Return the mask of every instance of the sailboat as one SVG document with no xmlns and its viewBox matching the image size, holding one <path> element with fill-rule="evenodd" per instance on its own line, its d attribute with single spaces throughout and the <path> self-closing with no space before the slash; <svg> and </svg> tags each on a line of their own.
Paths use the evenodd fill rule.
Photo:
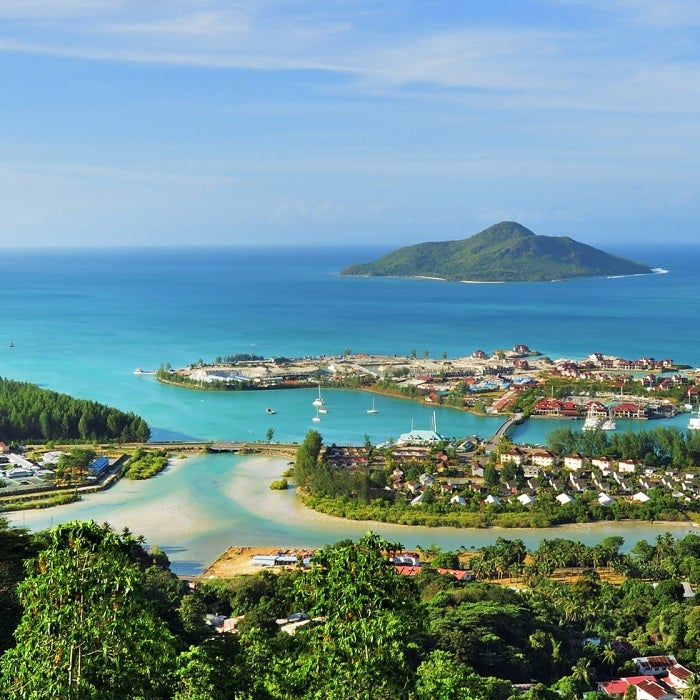
<svg viewBox="0 0 700 700">
<path fill-rule="evenodd" d="M 378 412 L 378 409 L 375 408 L 375 403 L 374 398 L 373 396 L 372 403 L 372 407 L 366 410 L 368 411 L 365 411 L 369 414 L 373 414 Z"/>
<path fill-rule="evenodd" d="M 319 410 L 317 407 L 316 415 L 312 417 L 312 421 L 315 422 L 320 422 L 321 420 L 320 416 L 319 415 Z"/>
<path fill-rule="evenodd" d="M 323 407 L 325 404 L 321 394 L 321 386 L 319 382 L 318 389 L 318 396 L 317 398 L 313 400 L 312 404 L 315 406 L 319 407 Z"/>
<path fill-rule="evenodd" d="M 587 416 L 582 427 L 583 431 L 596 430 L 601 429 L 602 421 L 597 414 L 595 405 L 591 404 L 588 410 Z"/>
</svg>

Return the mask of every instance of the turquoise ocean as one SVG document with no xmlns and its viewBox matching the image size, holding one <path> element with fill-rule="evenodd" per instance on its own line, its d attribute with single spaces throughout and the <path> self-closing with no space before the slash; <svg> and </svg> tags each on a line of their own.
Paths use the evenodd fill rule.
<svg viewBox="0 0 700 700">
<path fill-rule="evenodd" d="M 299 442 L 310 428 L 319 429 L 326 443 L 362 443 L 366 434 L 375 444 L 414 428 L 429 428 L 434 408 L 414 402 L 377 397 L 377 414 L 365 413 L 372 399 L 365 392 L 329 391 L 324 396 L 330 409 L 320 424 L 312 423 L 314 390 L 227 393 L 197 392 L 160 385 L 151 374 L 134 375 L 136 366 L 148 371 L 168 362 L 174 367 L 236 353 L 294 357 L 350 352 L 461 356 L 480 348 L 488 352 L 524 343 L 550 357 L 582 358 L 594 351 L 632 358 L 647 356 L 666 358 L 695 367 L 700 366 L 700 269 L 700 247 L 655 246 L 606 249 L 661 270 L 653 275 L 543 283 L 495 284 L 446 283 L 439 280 L 341 277 L 337 272 L 349 263 L 372 260 L 387 250 L 378 248 L 209 248 L 101 250 L 5 250 L 0 285 L 0 375 L 139 413 L 150 424 L 153 440 L 263 440 L 271 427 L 278 442 Z M 146 484 L 119 485 L 109 493 L 89 497 L 83 503 L 43 512 L 12 516 L 12 520 L 34 528 L 79 516 L 121 522 L 122 510 L 138 502 L 143 525 L 156 494 L 175 491 L 184 499 L 210 500 L 218 523 L 194 538 L 172 532 L 169 542 L 151 542 L 169 548 L 176 570 L 195 571 L 229 544 L 292 542 L 316 546 L 356 528 L 344 525 L 276 523 L 222 496 L 220 480 L 233 481 L 250 467 L 245 457 L 201 457 Z M 437 429 L 447 436 L 491 435 L 501 422 L 499 418 L 480 418 L 449 409 L 436 409 Z M 542 443 L 558 422 L 541 420 L 522 425 L 511 435 L 516 441 Z M 434 531 L 420 536 L 424 542 L 464 543 L 465 533 Z M 617 428 L 637 430 L 648 426 L 628 421 Z M 686 415 L 665 423 L 684 428 Z M 404 544 L 413 545 L 415 534 L 405 531 Z M 273 417 L 264 411 L 269 406 L 278 411 Z"/>
</svg>

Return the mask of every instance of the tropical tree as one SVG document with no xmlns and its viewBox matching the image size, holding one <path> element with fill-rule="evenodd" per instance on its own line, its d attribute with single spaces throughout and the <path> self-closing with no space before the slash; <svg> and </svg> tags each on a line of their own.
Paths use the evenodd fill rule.
<svg viewBox="0 0 700 700">
<path fill-rule="evenodd" d="M 174 660 L 173 639 L 164 623 L 154 613 L 143 595 L 140 584 L 140 572 L 133 556 L 136 543 L 132 536 L 115 534 L 106 524 L 72 522 L 55 528 L 48 533 L 48 546 L 29 562 L 27 578 L 17 588 L 24 612 L 15 634 L 17 645 L 3 655 L 0 688 L 3 696 L 21 700 L 80 700 L 87 697 L 114 700 L 136 697 L 166 698 L 167 675 Z"/>
<path fill-rule="evenodd" d="M 604 662 L 608 665 L 610 672 L 610 677 L 612 681 L 613 675 L 613 668 L 617 661 L 617 655 L 615 650 L 610 644 L 606 644 L 602 650 L 602 658 Z"/>
<path fill-rule="evenodd" d="M 304 684 L 310 697 L 392 698 L 405 696 L 409 672 L 409 653 L 421 628 L 421 615 L 417 614 L 418 598 L 412 581 L 397 574 L 387 555 L 402 548 L 370 532 L 356 542 L 336 547 L 327 547 L 314 555 L 311 570 L 295 580 L 298 609 L 306 611 L 310 617 L 324 620 L 298 630 L 296 636 L 302 647 L 296 671 L 291 680 L 297 684 L 297 694 Z"/>
</svg>

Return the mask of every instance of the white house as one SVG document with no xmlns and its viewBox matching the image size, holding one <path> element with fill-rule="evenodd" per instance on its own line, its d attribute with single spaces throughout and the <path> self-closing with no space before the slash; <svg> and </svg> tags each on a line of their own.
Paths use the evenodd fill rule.
<svg viewBox="0 0 700 700">
<path fill-rule="evenodd" d="M 552 467 L 556 465 L 557 458 L 555 454 L 547 450 L 541 450 L 531 454 L 531 460 L 534 465 L 545 468 Z"/>
<path fill-rule="evenodd" d="M 575 454 L 571 455 L 564 456 L 564 468 L 574 471 L 579 471 L 583 469 L 584 465 L 584 457 L 579 454 Z"/>
<path fill-rule="evenodd" d="M 652 680 L 642 680 L 634 684 L 636 688 L 636 694 L 637 700 L 677 700 L 676 694 L 666 689 L 658 683 Z"/>
<path fill-rule="evenodd" d="M 521 466 L 524 460 L 524 454 L 519 448 L 515 447 L 501 453 L 500 458 L 500 464 L 503 465 L 509 463 L 511 463 L 517 466 Z"/>
<path fill-rule="evenodd" d="M 677 661 L 674 655 L 658 655 L 660 656 L 637 657 L 633 658 L 632 660 L 636 666 L 639 673 L 644 675 L 653 676 L 659 675 L 664 673 L 672 666 L 676 665 Z"/>
<path fill-rule="evenodd" d="M 531 496 L 528 494 L 522 494 L 517 497 L 517 499 L 524 507 L 533 503 L 535 499 Z"/>
<path fill-rule="evenodd" d="M 642 503 L 647 503 L 650 499 L 650 497 L 645 493 L 640 491 L 636 493 L 632 496 L 632 500 Z"/>
<path fill-rule="evenodd" d="M 556 500 L 562 505 L 566 505 L 571 503 L 574 502 L 574 498 L 569 495 L 565 493 L 561 493 L 556 496 Z"/>
<path fill-rule="evenodd" d="M 676 664 L 668 668 L 668 675 L 666 679 L 666 682 L 676 688 L 684 689 L 688 687 L 689 681 L 693 678 L 693 674 L 690 670 L 679 664 Z"/>
<path fill-rule="evenodd" d="M 635 473 L 640 464 L 634 460 L 622 460 L 618 462 L 617 468 L 620 473 Z"/>
</svg>

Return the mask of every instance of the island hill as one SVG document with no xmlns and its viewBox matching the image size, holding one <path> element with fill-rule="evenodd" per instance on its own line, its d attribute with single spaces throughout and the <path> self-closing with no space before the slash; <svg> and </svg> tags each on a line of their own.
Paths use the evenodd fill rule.
<svg viewBox="0 0 700 700">
<path fill-rule="evenodd" d="M 397 249 L 372 262 L 351 265 L 341 270 L 341 275 L 364 276 L 426 277 L 455 281 L 498 282 L 524 282 L 561 280 L 571 278 L 649 274 L 654 271 L 647 265 L 610 254 L 567 237 L 554 237 L 538 235 L 516 222 L 500 222 L 469 238 L 459 240 L 423 243 Z"/>
</svg>

